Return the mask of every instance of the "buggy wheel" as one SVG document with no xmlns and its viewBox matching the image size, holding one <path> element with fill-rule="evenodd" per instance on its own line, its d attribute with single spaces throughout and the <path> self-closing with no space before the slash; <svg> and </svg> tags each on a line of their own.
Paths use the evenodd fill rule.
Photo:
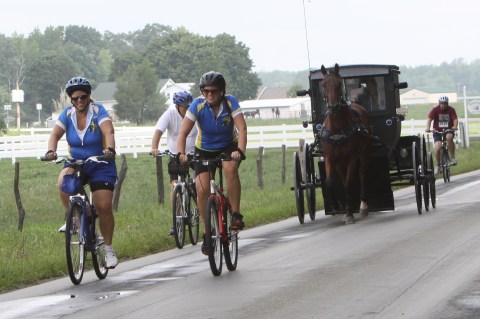
<svg viewBox="0 0 480 319">
<path fill-rule="evenodd" d="M 305 206 L 304 201 L 304 191 L 301 185 L 302 183 L 302 178 L 300 162 L 298 153 L 296 151 L 294 154 L 294 167 L 293 171 L 294 187 L 295 197 L 296 201 L 297 213 L 300 224 L 304 223 Z"/>
<path fill-rule="evenodd" d="M 85 238 L 84 229 L 85 225 L 82 225 L 82 206 L 78 203 L 71 203 L 68 210 L 66 224 L 65 240 L 66 248 L 66 258 L 69 275 L 73 284 L 77 285 L 81 283 L 83 276 L 86 256 L 85 247 Z"/>
<path fill-rule="evenodd" d="M 93 236 L 94 241 L 94 245 L 92 253 L 92 261 L 94 269 L 96 274 L 99 279 L 105 279 L 108 273 L 108 268 L 106 268 L 105 245 L 103 237 L 100 232 L 99 227 L 99 220 L 96 212 L 94 210 L 91 214 L 92 216 L 92 220 L 91 233 L 94 237 Z"/>
<path fill-rule="evenodd" d="M 436 186 L 435 184 L 436 180 L 434 172 L 433 157 L 431 152 L 429 152 L 427 158 L 427 166 L 429 174 L 428 177 L 430 194 L 430 198 L 432 206 L 432 208 L 436 208 Z"/>
<path fill-rule="evenodd" d="M 305 158 L 306 178 L 306 182 L 309 186 L 306 188 L 307 206 L 310 218 L 312 221 L 315 220 L 316 214 L 316 201 L 315 184 L 316 180 L 315 173 L 315 168 L 310 146 L 307 143 L 305 153 L 306 157 Z"/>
<path fill-rule="evenodd" d="M 430 197 L 429 199 L 430 194 L 429 187 L 429 180 L 427 177 L 428 172 L 427 169 L 427 153 L 425 145 L 425 139 L 423 135 L 421 135 L 419 139 L 419 146 L 420 152 L 419 152 L 421 160 L 419 164 L 420 164 L 420 168 L 419 172 L 420 176 L 423 186 L 423 195 L 425 210 L 428 211 L 429 209 Z"/>
<path fill-rule="evenodd" d="M 184 209 L 183 200 L 185 195 L 183 192 L 182 185 L 177 185 L 173 191 L 172 214 L 172 222 L 174 234 L 176 245 L 179 249 L 183 248 L 185 239 L 185 230 Z"/>
<path fill-rule="evenodd" d="M 198 243 L 199 233 L 199 211 L 197 205 L 195 193 L 191 193 L 189 190 L 188 195 L 189 197 L 187 211 L 188 220 L 187 225 L 188 223 L 188 228 L 190 241 L 192 245 L 196 245 Z M 192 186 L 195 187 L 195 185 Z"/>
<path fill-rule="evenodd" d="M 416 142 L 414 141 L 412 144 L 412 163 L 413 179 L 415 191 L 415 195 L 416 199 L 418 213 L 421 214 L 422 212 L 422 185 L 421 180 L 419 174 L 419 169 L 420 165 L 419 161 L 420 157 L 418 153 Z"/>
<path fill-rule="evenodd" d="M 224 220 L 226 223 L 225 232 L 226 230 L 226 239 L 223 243 L 223 250 L 225 259 L 225 263 L 229 271 L 233 271 L 236 270 L 238 258 L 238 232 L 230 228 L 231 224 L 232 214 L 229 208 L 224 214 Z"/>
<path fill-rule="evenodd" d="M 218 276 L 221 274 L 222 270 L 223 255 L 221 239 L 218 216 L 218 210 L 216 201 L 214 197 L 209 197 L 207 201 L 207 208 L 205 218 L 205 224 L 206 229 L 205 236 L 206 245 L 208 253 L 208 257 L 211 271 L 214 276 Z"/>
</svg>

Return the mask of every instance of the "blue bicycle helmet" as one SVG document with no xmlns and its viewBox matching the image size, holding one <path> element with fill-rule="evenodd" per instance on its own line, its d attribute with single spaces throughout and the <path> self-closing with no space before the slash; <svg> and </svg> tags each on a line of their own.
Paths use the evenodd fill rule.
<svg viewBox="0 0 480 319">
<path fill-rule="evenodd" d="M 193 98 L 191 94 L 189 92 L 185 91 L 182 91 L 174 93 L 173 98 L 173 103 L 180 106 L 187 107 L 190 105 L 193 100 Z"/>
<path fill-rule="evenodd" d="M 74 77 L 67 82 L 66 87 L 65 89 L 68 96 L 71 97 L 74 91 L 82 91 L 88 94 L 90 94 L 92 89 L 91 85 L 87 79 L 82 77 Z"/>
</svg>

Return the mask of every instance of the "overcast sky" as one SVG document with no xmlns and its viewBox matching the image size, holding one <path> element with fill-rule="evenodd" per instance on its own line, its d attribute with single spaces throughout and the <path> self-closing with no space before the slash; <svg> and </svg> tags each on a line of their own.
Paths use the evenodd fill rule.
<svg viewBox="0 0 480 319">
<path fill-rule="evenodd" d="M 468 63 L 480 57 L 480 6 L 477 0 L 362 0 L 236 0 L 81 0 L 77 1 L 61 0 L 0 0 L 0 33 L 9 36 L 14 32 L 27 35 L 37 27 L 43 32 L 47 26 L 83 25 L 93 27 L 102 33 L 106 30 L 116 33 L 140 30 L 147 24 L 157 23 L 174 27 L 184 26 L 189 31 L 197 34 L 214 36 L 220 33 L 227 33 L 236 37 L 237 41 L 242 42 L 249 48 L 255 71 L 270 71 L 275 70 L 296 71 L 319 67 L 323 64 L 329 66 L 335 64 L 389 64 L 413 66 L 429 64 L 438 65 L 461 57 Z"/>
</svg>

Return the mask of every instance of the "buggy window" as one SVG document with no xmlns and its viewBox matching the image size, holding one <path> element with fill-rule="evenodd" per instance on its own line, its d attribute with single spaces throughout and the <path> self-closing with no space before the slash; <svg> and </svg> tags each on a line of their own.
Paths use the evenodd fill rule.
<svg viewBox="0 0 480 319">
<path fill-rule="evenodd" d="M 369 111 L 378 111 L 386 109 L 385 94 L 385 81 L 383 76 L 368 76 L 366 77 L 362 77 L 345 79 L 345 85 L 347 92 L 347 96 L 350 101 L 360 104 L 364 107 Z"/>
</svg>

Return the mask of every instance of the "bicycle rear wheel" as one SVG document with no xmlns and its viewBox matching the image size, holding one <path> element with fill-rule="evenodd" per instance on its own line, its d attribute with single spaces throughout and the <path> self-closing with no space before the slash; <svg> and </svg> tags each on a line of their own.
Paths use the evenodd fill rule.
<svg viewBox="0 0 480 319">
<path fill-rule="evenodd" d="M 210 197 L 207 201 L 207 207 L 205 219 L 206 226 L 205 240 L 208 253 L 208 257 L 211 271 L 213 275 L 218 276 L 221 274 L 222 270 L 223 255 L 220 232 L 218 217 L 218 212 L 217 203 L 214 197 Z"/>
<path fill-rule="evenodd" d="M 172 220 L 173 224 L 174 234 L 176 245 L 179 249 L 183 248 L 185 239 L 185 228 L 183 199 L 184 193 L 181 185 L 177 185 L 174 190 L 173 194 L 172 213 Z"/>
<path fill-rule="evenodd" d="M 189 198 L 188 202 L 189 204 L 187 209 L 188 209 L 187 213 L 188 219 L 188 228 L 190 241 L 192 245 L 196 245 L 198 243 L 199 233 L 199 211 L 197 205 L 195 193 L 191 193 L 189 190 L 188 194 Z M 195 187 L 195 185 L 192 186 Z"/>
<path fill-rule="evenodd" d="M 238 258 L 238 232 L 231 229 L 231 225 L 232 215 L 230 209 L 227 209 L 224 215 L 225 226 L 224 228 L 226 231 L 226 239 L 223 243 L 223 248 L 226 266 L 229 271 L 233 271 L 236 270 Z"/>
<path fill-rule="evenodd" d="M 68 209 L 66 224 L 65 240 L 66 248 L 66 258 L 69 275 L 73 284 L 77 285 L 81 283 L 83 277 L 86 253 L 84 244 L 85 234 L 81 232 L 85 229 L 82 226 L 83 221 L 82 216 L 82 206 L 78 203 L 71 203 Z"/>
<path fill-rule="evenodd" d="M 104 240 L 99 228 L 99 220 L 96 211 L 92 206 L 92 210 L 91 217 L 92 215 L 91 233 L 93 237 L 94 246 L 92 252 L 92 261 L 94 269 L 96 274 L 99 279 L 105 279 L 108 273 L 108 268 L 106 268 L 106 259 L 105 245 Z"/>
</svg>

